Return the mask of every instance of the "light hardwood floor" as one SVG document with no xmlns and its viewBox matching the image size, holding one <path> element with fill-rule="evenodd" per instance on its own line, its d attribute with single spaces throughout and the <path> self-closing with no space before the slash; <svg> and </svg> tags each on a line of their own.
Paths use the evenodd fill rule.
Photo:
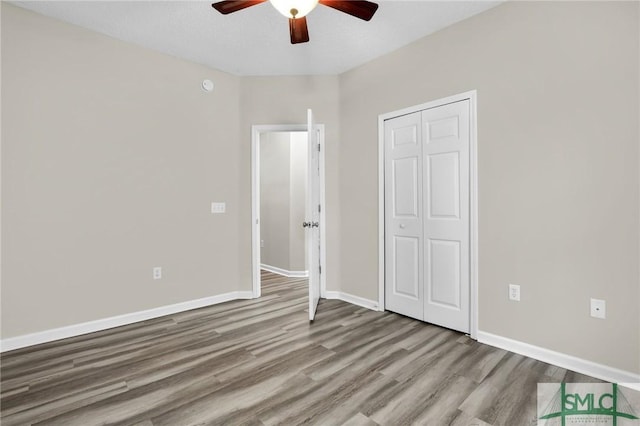
<svg viewBox="0 0 640 426">
<path fill-rule="evenodd" d="M 535 425 L 537 382 L 583 382 L 595 379 L 475 342 L 464 335 L 388 312 L 376 312 L 335 300 L 322 300 L 314 323 L 307 322 L 307 280 L 285 278 L 264 272 L 261 299 L 234 301 L 96 333 L 5 353 L 1 358 L 1 422 L 2 426 L 38 424 L 57 425 L 86 425 L 108 424 L 149 426 L 172 425 L 286 425 L 309 424 L 332 425 Z"/>
</svg>

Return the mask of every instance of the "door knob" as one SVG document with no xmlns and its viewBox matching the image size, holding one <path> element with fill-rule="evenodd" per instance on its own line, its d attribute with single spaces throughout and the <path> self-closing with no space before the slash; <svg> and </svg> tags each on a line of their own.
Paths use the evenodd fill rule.
<svg viewBox="0 0 640 426">
<path fill-rule="evenodd" d="M 309 222 L 303 222 L 302 226 L 304 227 L 302 228 L 306 228 L 311 226 L 311 223 Z"/>
<path fill-rule="evenodd" d="M 319 223 L 317 222 L 312 222 L 310 225 L 310 227 L 315 228 L 313 227 L 318 227 L 319 225 Z"/>
</svg>

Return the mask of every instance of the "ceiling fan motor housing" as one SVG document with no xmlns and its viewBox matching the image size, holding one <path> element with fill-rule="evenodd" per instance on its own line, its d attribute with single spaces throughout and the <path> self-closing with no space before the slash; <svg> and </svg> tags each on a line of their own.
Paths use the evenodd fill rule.
<svg viewBox="0 0 640 426">
<path fill-rule="evenodd" d="M 288 18 L 301 18 L 305 16 L 313 10 L 318 4 L 318 0 L 269 0 L 271 3 L 280 13 Z"/>
</svg>

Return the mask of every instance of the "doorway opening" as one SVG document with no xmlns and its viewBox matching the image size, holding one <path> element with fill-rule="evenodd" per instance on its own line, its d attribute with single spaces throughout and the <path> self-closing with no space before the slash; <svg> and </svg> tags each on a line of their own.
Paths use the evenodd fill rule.
<svg viewBox="0 0 640 426">
<path fill-rule="evenodd" d="M 308 277 L 312 265 L 316 265 L 320 271 L 324 268 L 325 250 L 325 212 L 322 207 L 311 217 L 309 209 L 310 196 L 315 194 L 318 206 L 324 206 L 324 150 L 320 148 L 324 145 L 324 125 L 316 125 L 313 139 L 309 137 L 308 125 L 252 125 L 252 263 L 253 297 L 261 297 L 261 269 L 289 277 Z M 309 250 L 312 245 L 310 224 L 314 224 L 315 239 L 319 241 L 320 250 Z M 326 285 L 323 273 L 319 275 L 320 297 L 324 297 Z M 312 186 L 309 178 L 309 170 L 315 170 L 319 173 Z"/>
<path fill-rule="evenodd" d="M 299 225 L 306 221 L 307 162 L 308 140 L 306 132 L 266 132 L 261 134 L 259 142 L 260 162 L 260 269 L 288 277 L 308 277 L 307 260 L 307 248 L 305 242 L 305 229 Z"/>
</svg>

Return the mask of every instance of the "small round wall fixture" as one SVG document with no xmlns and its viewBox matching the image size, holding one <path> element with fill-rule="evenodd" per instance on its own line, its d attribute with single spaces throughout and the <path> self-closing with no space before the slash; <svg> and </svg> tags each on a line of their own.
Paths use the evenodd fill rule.
<svg viewBox="0 0 640 426">
<path fill-rule="evenodd" d="M 208 79 L 204 79 L 201 86 L 204 92 L 210 92 L 212 91 L 214 87 L 214 83 L 210 80 Z"/>
</svg>

